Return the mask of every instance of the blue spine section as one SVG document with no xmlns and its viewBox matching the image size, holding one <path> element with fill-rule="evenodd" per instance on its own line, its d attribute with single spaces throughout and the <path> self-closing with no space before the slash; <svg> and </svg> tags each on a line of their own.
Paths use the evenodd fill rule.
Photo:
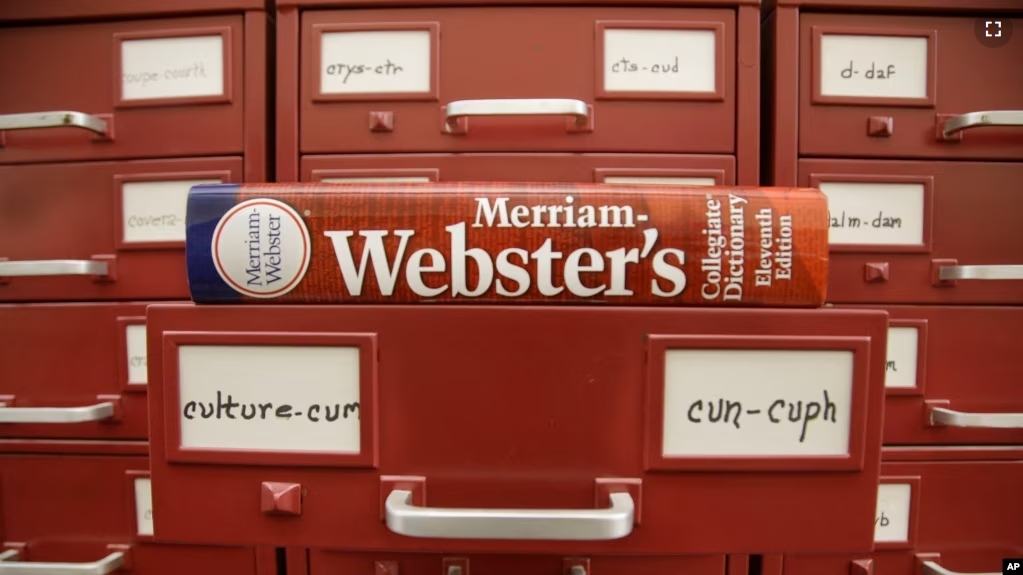
<svg viewBox="0 0 1023 575">
<path fill-rule="evenodd" d="M 238 184 L 218 184 L 193 186 L 188 195 L 186 217 L 186 258 L 189 287 L 193 301 L 197 303 L 236 303 L 242 301 L 242 295 L 230 287 L 220 276 L 213 261 L 212 242 L 215 229 L 221 219 L 237 202 Z"/>
</svg>

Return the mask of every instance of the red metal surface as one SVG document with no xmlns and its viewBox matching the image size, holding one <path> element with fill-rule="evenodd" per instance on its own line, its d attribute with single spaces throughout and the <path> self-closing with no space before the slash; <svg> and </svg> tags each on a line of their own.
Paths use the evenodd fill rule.
<svg viewBox="0 0 1023 575">
<path fill-rule="evenodd" d="M 124 366 L 129 360 L 124 337 L 126 323 L 144 322 L 146 305 L 141 303 L 119 303 L 115 304 L 66 304 L 0 305 L 0 395 L 14 397 L 5 401 L 14 407 L 83 407 L 106 401 L 98 396 L 107 396 L 116 403 L 115 421 L 65 424 L 0 424 L 0 438 L 110 439 L 144 439 L 147 434 L 147 403 L 145 386 L 129 385 Z"/>
<path fill-rule="evenodd" d="M 0 94 L 0 115 L 65 110 L 105 116 L 112 130 L 109 138 L 103 140 L 82 129 L 60 128 L 8 131 L 0 134 L 0 164 L 40 162 L 239 154 L 246 150 L 247 125 L 257 114 L 264 123 L 265 100 L 259 95 L 253 101 L 253 113 L 246 113 L 247 70 L 263 62 L 265 41 L 259 35 L 266 30 L 254 29 L 248 41 L 244 18 L 241 14 L 187 18 L 5 28 L 0 36 L 0 53 L 22 55 L 0 61 L 0 75 L 7 80 Z M 120 104 L 120 42 L 127 39 L 207 35 L 225 33 L 224 56 L 225 97 L 203 99 L 180 97 L 169 100 L 134 100 Z M 245 50 L 255 50 L 254 57 L 246 57 Z M 257 135 L 265 132 L 254 126 Z"/>
<path fill-rule="evenodd" d="M 194 302 L 301 303 L 515 302 L 580 302 L 667 305 L 818 307 L 824 302 L 827 265 L 825 198 L 817 190 L 738 188 L 596 186 L 583 184 L 460 183 L 432 185 L 363 183 L 338 186 L 323 184 L 265 184 L 189 195 L 189 282 Z M 374 256 L 371 271 L 361 262 L 377 249 L 406 269 L 392 281 Z M 252 263 L 253 245 L 266 252 L 263 263 Z M 370 229 L 385 234 L 373 243 Z M 422 265 L 423 254 L 430 254 L 430 265 Z M 258 219 L 253 237 L 253 213 Z"/>
<path fill-rule="evenodd" d="M 734 185 L 736 176 L 734 156 L 643 154 L 482 154 L 387 154 L 304 156 L 301 160 L 301 181 L 320 181 L 332 179 L 423 178 L 433 181 L 583 182 L 603 183 L 606 177 L 665 178 L 713 178 L 715 185 Z"/>
<path fill-rule="evenodd" d="M 1023 12 L 1023 7 L 1015 0 L 850 0 L 764 0 L 762 9 L 766 12 L 781 7 L 800 7 L 811 9 L 837 11 L 868 11 L 881 13 L 888 12 L 920 12 L 939 13 L 986 12 L 1013 13 Z"/>
<path fill-rule="evenodd" d="M 144 15 L 149 16 L 161 16 L 177 14 L 195 14 L 236 10 L 263 10 L 265 6 L 264 0 L 180 0 L 173 2 L 166 2 L 162 0 L 98 0 L 85 3 L 77 0 L 38 0 L 31 2 L 22 2 L 18 0 L 0 0 L 0 22 L 9 21 L 31 21 L 80 18 L 112 18 Z"/>
<path fill-rule="evenodd" d="M 178 214 L 168 214 L 157 209 L 125 215 L 123 189 L 125 183 L 221 179 L 226 182 L 240 182 L 243 177 L 243 161 L 237 157 L 196 159 L 0 166 L 0 261 L 90 260 L 99 255 L 110 262 L 115 275 L 107 278 L 86 276 L 0 277 L 0 301 L 50 301 L 172 299 L 188 297 L 183 241 L 152 243 L 125 242 L 126 215 L 156 217 L 151 222 L 164 222 L 164 216 L 172 216 L 183 232 L 184 196 Z"/>
<path fill-rule="evenodd" d="M 1011 42 L 998 49 L 987 48 L 976 39 L 973 17 L 903 16 L 879 16 L 836 14 L 803 14 L 800 18 L 800 109 L 799 138 L 800 154 L 806 156 L 994 159 L 1018 159 L 1023 157 L 1023 128 L 976 127 L 964 131 L 960 141 L 941 141 L 936 134 L 937 115 L 956 115 L 989 110 L 1023 110 L 1023 77 L 1018 72 L 1023 56 L 1023 42 Z M 856 103 L 812 103 L 816 74 L 813 37 L 815 28 L 826 32 L 851 31 L 862 34 L 930 34 L 934 69 L 928 70 L 928 79 L 934 90 L 929 103 L 915 105 L 878 99 Z M 878 115 L 894 118 L 894 130 L 889 138 L 870 137 L 866 129 L 868 117 Z M 1023 28 L 1023 19 L 1013 19 L 1015 29 Z M 786 41 L 796 42 L 795 36 Z"/>
<path fill-rule="evenodd" d="M 325 575 L 333 573 L 349 573 L 353 575 L 428 575 L 445 574 L 445 565 L 457 560 L 462 575 L 508 575 L 524 573 L 555 573 L 569 575 L 571 566 L 577 565 L 583 568 L 586 575 L 601 573 L 612 575 L 655 575 L 665 573 L 683 573 L 697 575 L 725 575 L 726 557 L 721 555 L 702 555 L 648 558 L 605 556 L 582 557 L 551 555 L 485 555 L 471 554 L 466 556 L 450 557 L 440 554 L 382 553 L 376 554 L 335 552 L 327 550 L 310 550 L 309 575 Z"/>
<path fill-rule="evenodd" d="M 577 8 L 467 8 L 324 11 L 302 12 L 301 27 L 300 139 L 302 153 L 470 151 L 621 151 L 732 154 L 736 148 L 736 12 L 725 9 Z M 688 26 L 719 25 L 718 75 L 720 91 L 713 97 L 672 101 L 639 94 L 600 100 L 595 76 L 603 58 L 597 48 L 599 21 L 662 23 L 678 21 Z M 395 96 L 339 102 L 318 100 L 320 73 L 317 29 L 329 31 L 331 26 L 359 24 L 389 30 L 387 23 L 421 23 L 438 28 L 444 39 L 439 44 L 439 75 L 431 93 L 416 100 L 393 101 Z M 591 132 L 568 133 L 561 117 L 472 118 L 470 133 L 459 135 L 443 134 L 443 106 L 452 101 L 497 98 L 571 98 L 583 101 L 594 109 Z M 369 112 L 393 111 L 396 126 L 393 133 L 372 133 L 366 123 Z M 476 59 L 479 44 L 490 46 L 486 66 Z"/>
<path fill-rule="evenodd" d="M 958 307 L 886 306 L 892 327 L 909 327 L 918 329 L 921 364 L 915 365 L 920 387 L 913 389 L 889 389 L 886 401 L 884 443 L 888 445 L 932 444 L 937 445 L 1023 444 L 1023 431 L 1016 429 L 984 429 L 926 426 L 928 404 L 969 413 L 1023 413 L 1023 392 L 1018 384 L 1023 376 L 1023 366 L 1018 360 L 1018 342 L 1023 336 L 1023 307 Z M 889 363 L 888 371 L 900 368 Z"/>
<path fill-rule="evenodd" d="M 1023 163 L 1011 163 L 820 160 L 799 160 L 799 185 L 816 188 L 821 182 L 919 183 L 924 185 L 925 199 L 923 214 L 924 243 L 917 245 L 832 245 L 828 301 L 836 303 L 948 304 L 1023 304 L 1023 284 L 1010 280 L 959 280 L 952 282 L 935 281 L 934 268 L 940 265 L 1017 265 L 1023 261 L 1023 237 L 1014 231 L 1018 227 L 1016 214 L 1023 209 L 1023 197 L 1017 191 L 1019 181 L 1023 180 Z M 863 229 L 868 234 L 871 221 L 884 207 L 862 209 Z M 884 263 L 890 271 L 887 278 L 867 276 L 867 266 Z M 849 225 L 838 209 L 832 208 L 833 226 Z M 888 214 L 894 216 L 910 218 L 917 219 L 919 214 Z"/>
<path fill-rule="evenodd" d="M 215 547 L 141 543 L 135 537 L 135 519 L 129 508 L 129 472 L 146 469 L 148 463 L 145 457 L 24 455 L 0 454 L 0 487 L 2 491 L 3 547 L 20 549 L 19 561 L 38 562 L 90 562 L 99 560 L 112 551 L 126 548 L 132 572 L 147 575 L 175 575 L 193 573 L 210 575 L 256 573 L 257 555 L 253 547 Z M 261 573 L 274 572 L 264 568 Z"/>
<path fill-rule="evenodd" d="M 998 572 L 1002 558 L 1019 556 L 1023 550 L 1023 526 L 1018 519 L 1023 510 L 1023 498 L 1018 487 L 1023 478 L 1023 451 L 1017 447 L 1014 460 L 984 460 L 984 452 L 969 447 L 938 454 L 926 461 L 898 462 L 886 461 L 882 465 L 882 476 L 919 477 L 919 495 L 915 539 L 909 548 L 886 550 L 860 555 L 785 555 L 784 560 L 784 575 L 849 575 L 852 561 L 870 560 L 873 572 L 896 575 L 921 575 L 920 562 L 927 560 L 958 573 Z"/>
<path fill-rule="evenodd" d="M 721 335 L 741 335 L 870 338 L 870 358 L 883 356 L 886 315 L 866 310 L 756 311 L 463 307 L 420 306 L 382 307 L 215 307 L 182 304 L 149 308 L 152 468 L 158 537 L 201 543 L 249 543 L 397 552 L 422 551 L 469 553 L 675 554 L 798 550 L 870 549 L 879 457 L 883 364 L 874 361 L 854 387 L 868 386 L 863 423 L 850 430 L 864 441 L 860 467 L 842 471 L 827 457 L 781 474 L 785 460 L 727 458 L 700 471 L 651 471 L 640 456 L 646 441 L 660 432 L 647 412 L 659 410 L 644 390 L 647 334 L 697 335 L 694 340 L 706 342 Z M 375 334 L 380 343 L 376 412 L 359 411 L 375 425 L 375 467 L 323 467 L 251 465 L 260 449 L 221 456 L 221 464 L 174 463 L 165 458 L 174 441 L 170 420 L 181 417 L 167 399 L 174 382 L 164 375 L 177 357 L 162 355 L 164 333 L 187 331 L 218 335 L 223 344 L 261 331 L 265 338 L 338 331 Z M 398 536 L 387 529 L 381 519 L 381 475 L 419 475 L 425 477 L 429 505 L 444 507 L 588 508 L 594 505 L 594 480 L 601 477 L 642 478 L 642 521 L 626 539 L 597 543 L 431 540 Z M 306 490 L 300 518 L 263 515 L 258 492 L 263 481 L 298 483 Z"/>
</svg>

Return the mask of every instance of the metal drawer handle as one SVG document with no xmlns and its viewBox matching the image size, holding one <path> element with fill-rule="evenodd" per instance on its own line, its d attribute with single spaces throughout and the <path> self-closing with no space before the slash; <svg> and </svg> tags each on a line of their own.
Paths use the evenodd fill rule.
<svg viewBox="0 0 1023 575">
<path fill-rule="evenodd" d="M 8 407 L 4 404 L 0 404 L 0 423 L 75 423 L 101 421 L 115 416 L 115 405 L 111 402 L 104 402 L 93 405 L 67 408 L 51 408 L 47 407 L 35 408 Z"/>
<path fill-rule="evenodd" d="M 604 509 L 540 510 L 522 509 L 467 509 L 419 507 L 411 504 L 412 491 L 394 490 L 388 496 L 385 503 L 386 526 L 393 532 L 411 537 L 465 539 L 562 540 L 589 541 L 621 539 L 633 531 L 635 507 L 631 495 L 624 492 L 610 494 L 611 507 Z"/>
<path fill-rule="evenodd" d="M 1001 572 L 981 573 L 963 573 L 949 570 L 932 561 L 924 561 L 922 564 L 924 575 L 1001 575 Z"/>
<path fill-rule="evenodd" d="M 956 411 L 944 408 L 932 407 L 930 413 L 930 422 L 932 426 L 970 428 L 999 428 L 1004 429 L 1023 428 L 1023 414 L 1015 413 L 972 413 Z"/>
<path fill-rule="evenodd" d="M 974 265 L 970 266 L 940 266 L 939 271 L 939 278 L 944 281 L 955 280 L 1023 280 L 1023 265 Z"/>
<path fill-rule="evenodd" d="M 80 112 L 70 111 L 49 111 L 18 114 L 0 115 L 0 131 L 13 130 L 38 129 L 66 127 L 75 127 L 87 130 L 101 136 L 107 136 L 109 128 L 106 121 L 94 116 Z"/>
<path fill-rule="evenodd" d="M 997 111 L 985 111 L 971 112 L 946 119 L 942 127 L 942 134 L 946 138 L 969 128 L 990 126 L 1011 127 L 1023 127 L 1023 111 L 1009 110 L 999 110 Z"/>
<path fill-rule="evenodd" d="M 579 127 L 585 127 L 589 120 L 589 106 L 583 101 L 572 99 L 485 99 L 481 100 L 465 100 L 450 102 L 445 108 L 445 131 L 453 132 L 458 119 L 473 116 L 523 116 L 546 115 L 563 115 L 572 116 Z"/>
<path fill-rule="evenodd" d="M 0 262 L 0 277 L 56 276 L 80 276 L 85 275 L 106 276 L 109 272 L 108 262 L 92 260 L 40 260 L 38 261 L 12 261 Z"/>
<path fill-rule="evenodd" d="M 88 563 L 56 563 L 34 562 L 20 562 L 16 561 L 18 554 L 17 550 L 10 550 L 0 554 L 0 575 L 106 575 L 115 571 L 124 566 L 125 557 L 123 552 L 114 552 L 97 561 Z"/>
</svg>

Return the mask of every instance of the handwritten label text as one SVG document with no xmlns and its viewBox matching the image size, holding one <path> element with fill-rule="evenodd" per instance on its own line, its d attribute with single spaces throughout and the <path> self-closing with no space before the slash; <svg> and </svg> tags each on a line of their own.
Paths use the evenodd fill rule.
<svg viewBox="0 0 1023 575">
<path fill-rule="evenodd" d="M 144 181 L 123 182 L 122 187 L 122 237 L 125 244 L 140 243 L 185 242 L 185 219 L 188 193 L 191 187 L 197 185 L 223 183 L 217 179 L 198 180 Z"/>
<path fill-rule="evenodd" d="M 125 337 L 126 345 L 128 384 L 133 385 L 147 385 L 148 379 L 146 328 L 145 324 L 132 324 L 126 326 L 126 332 Z"/>
<path fill-rule="evenodd" d="M 225 51 L 223 36 L 217 35 L 165 38 L 147 38 L 121 41 L 121 92 L 123 101 L 137 100 L 220 96 L 224 94 L 224 59 Z"/>
<path fill-rule="evenodd" d="M 885 386 L 889 388 L 913 388 L 917 386 L 917 370 L 919 338 L 919 329 L 915 327 L 890 327 L 888 331 Z"/>
<path fill-rule="evenodd" d="M 320 61 L 320 84 L 322 94 L 376 94 L 427 93 L 431 91 L 432 60 L 432 36 L 430 30 L 393 30 L 389 31 L 364 31 L 326 32 L 322 34 Z"/>
<path fill-rule="evenodd" d="M 647 92 L 712 93 L 716 88 L 717 39 L 714 30 L 684 29 L 658 29 L 606 28 L 604 32 L 604 52 L 603 56 L 604 76 L 604 89 L 608 92 Z"/>
<path fill-rule="evenodd" d="M 136 527 L 137 535 L 142 536 L 154 536 L 152 493 L 151 479 L 147 477 L 138 477 L 133 480 L 134 489 L 136 518 Z"/>
<path fill-rule="evenodd" d="M 183 447 L 242 449 L 261 451 L 301 451 L 355 453 L 360 452 L 359 395 L 360 352 L 357 347 L 242 345 L 186 345 L 179 348 L 179 366 L 181 443 Z"/>
<path fill-rule="evenodd" d="M 912 485 L 903 483 L 883 483 L 879 485 L 875 518 L 874 542 L 907 542 L 909 537 L 909 529 L 911 513 L 911 503 Z"/>
<path fill-rule="evenodd" d="M 849 452 L 852 387 L 852 352 L 824 350 L 673 349 L 666 352 L 663 444 L 664 456 L 720 456 L 843 455 Z"/>
<path fill-rule="evenodd" d="M 877 36 L 834 34 L 822 34 L 820 41 L 820 55 L 818 72 L 820 76 L 820 92 L 822 96 L 832 96 L 917 99 L 926 97 L 929 71 L 928 62 L 928 38 L 911 36 Z"/>
<path fill-rule="evenodd" d="M 887 183 L 835 182 L 820 182 L 819 188 L 828 198 L 830 228 L 829 241 L 831 245 L 879 245 L 906 246 L 921 245 L 924 241 L 924 224 L 925 218 L 924 185 L 919 183 Z"/>
</svg>

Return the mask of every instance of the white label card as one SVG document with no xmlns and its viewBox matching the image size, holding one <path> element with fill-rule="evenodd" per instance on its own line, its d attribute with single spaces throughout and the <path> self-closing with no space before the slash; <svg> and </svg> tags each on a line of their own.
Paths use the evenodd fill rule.
<svg viewBox="0 0 1023 575">
<path fill-rule="evenodd" d="M 405 176 L 403 177 L 334 177 L 324 178 L 320 181 L 324 183 L 429 183 L 432 181 L 429 177 L 423 176 Z"/>
<path fill-rule="evenodd" d="M 878 491 L 874 542 L 908 542 L 911 512 L 912 488 L 911 484 L 891 483 L 889 484 L 880 484 Z"/>
<path fill-rule="evenodd" d="M 126 326 L 126 350 L 128 369 L 128 384 L 135 385 L 146 385 L 148 381 L 146 327 L 143 323 Z"/>
<path fill-rule="evenodd" d="M 137 534 L 140 536 L 153 536 L 154 533 L 151 478 L 136 478 L 134 481 L 134 487 Z"/>
<path fill-rule="evenodd" d="M 633 185 L 658 185 L 681 186 L 716 186 L 716 180 L 712 177 L 657 177 L 609 176 L 604 178 L 603 183 L 608 184 Z"/>
<path fill-rule="evenodd" d="M 820 182 L 819 189 L 827 196 L 830 222 L 829 239 L 830 245 L 874 245 L 915 246 L 924 244 L 925 190 L 923 183 L 873 183 L 851 182 Z"/>
<path fill-rule="evenodd" d="M 667 457 L 704 456 L 744 456 L 755 457 L 820 455 L 821 456 L 848 455 L 852 408 L 853 374 L 853 352 L 822 350 L 743 350 L 673 349 L 666 352 L 665 369 L 663 455 Z"/>
<path fill-rule="evenodd" d="M 612 92 L 712 93 L 716 91 L 716 80 L 717 44 L 715 31 L 710 30 L 606 28 L 604 32 L 604 91 Z"/>
<path fill-rule="evenodd" d="M 321 35 L 321 56 L 320 84 L 322 94 L 376 94 L 427 93 L 431 92 L 432 60 L 432 33 L 428 30 L 326 32 Z"/>
<path fill-rule="evenodd" d="M 917 386 L 917 368 L 919 341 L 919 330 L 915 327 L 890 327 L 888 331 L 885 386 L 889 388 L 913 388 Z"/>
<path fill-rule="evenodd" d="M 125 40 L 121 42 L 121 96 L 124 101 L 173 98 L 212 97 L 224 95 L 225 65 L 225 53 L 224 38 L 221 34 L 190 37 L 156 38 Z"/>
<path fill-rule="evenodd" d="M 182 180 L 166 181 L 126 182 L 122 184 L 122 235 L 124 243 L 139 243 L 184 242 L 186 234 L 185 222 L 188 192 L 192 186 L 204 184 L 214 184 L 223 183 L 218 178 L 205 180 Z"/>
<path fill-rule="evenodd" d="M 258 451 L 360 453 L 360 351 L 358 347 L 231 345 L 184 345 L 179 348 L 179 374 L 181 446 L 185 448 L 238 449 Z"/>
<path fill-rule="evenodd" d="M 820 76 L 820 92 L 821 96 L 922 99 L 927 97 L 928 75 L 928 37 L 821 34 L 819 72 Z"/>
</svg>

